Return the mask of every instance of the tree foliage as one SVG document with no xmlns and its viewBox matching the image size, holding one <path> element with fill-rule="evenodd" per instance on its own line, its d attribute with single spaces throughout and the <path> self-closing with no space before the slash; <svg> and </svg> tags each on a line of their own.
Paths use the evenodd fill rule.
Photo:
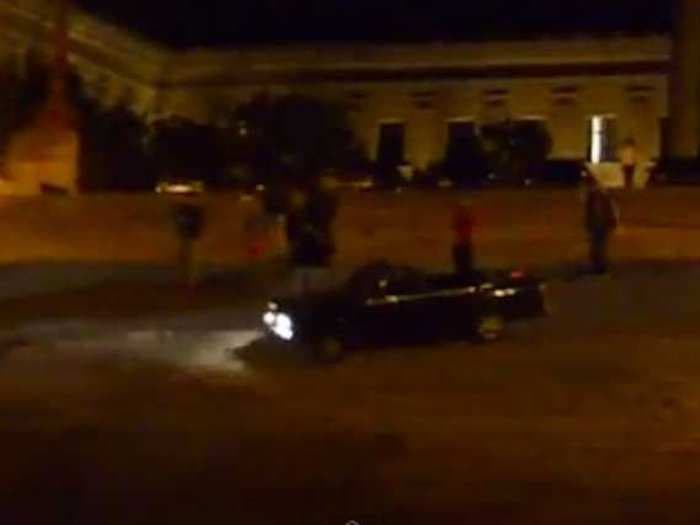
<svg viewBox="0 0 700 525">
<path fill-rule="evenodd" d="M 551 152 L 552 142 L 549 132 L 543 123 L 536 121 L 509 121 L 502 123 L 485 126 L 481 129 L 482 145 L 491 169 L 500 179 L 516 182 L 521 182 L 536 175 Z"/>
<path fill-rule="evenodd" d="M 333 169 L 342 171 L 354 168 L 363 161 L 361 151 L 352 132 L 344 109 L 340 106 L 302 95 L 289 95 L 276 98 L 262 94 L 236 109 L 231 116 L 235 137 L 236 163 L 249 165 L 252 178 L 260 182 L 306 182 L 316 179 L 324 170 Z"/>
<path fill-rule="evenodd" d="M 156 172 L 144 149 L 143 140 L 146 128 L 142 121 L 127 108 L 122 106 L 106 109 L 97 106 L 82 114 L 81 133 L 80 186 L 83 191 L 152 191 L 157 181 Z"/>
<path fill-rule="evenodd" d="M 146 129 L 142 121 L 127 108 L 121 107 L 106 109 L 86 92 L 79 76 L 71 71 L 68 76 L 67 97 L 75 112 L 75 124 L 80 140 L 79 175 L 79 186 L 85 191 L 108 190 L 129 190 L 152 189 L 154 183 L 149 163 L 143 151 L 142 140 Z M 7 147 L 12 136 L 31 123 L 47 100 L 50 71 L 48 65 L 37 57 L 30 55 L 22 71 L 10 62 L 0 66 L 0 81 L 3 87 L 3 95 L 0 99 L 0 152 Z"/>
<path fill-rule="evenodd" d="M 227 184 L 228 169 L 231 146 L 230 142 L 231 130 L 200 124 L 180 117 L 173 117 L 155 123 L 150 132 L 147 149 L 154 165 L 158 167 L 159 177 L 170 178 L 183 178 L 203 181 L 209 186 L 223 186 Z"/>
<path fill-rule="evenodd" d="M 342 108 L 310 97 L 295 95 L 274 98 L 262 95 L 231 111 L 228 127 L 217 127 L 199 124 L 182 118 L 171 118 L 149 125 L 125 106 L 107 108 L 87 93 L 78 75 L 71 73 L 69 81 L 68 97 L 76 110 L 76 125 L 81 138 L 80 159 L 80 185 L 83 190 L 151 190 L 160 177 L 181 177 L 205 181 L 210 186 L 224 186 L 235 182 L 233 175 L 238 173 L 240 182 L 310 181 L 326 169 L 333 168 L 342 170 L 357 167 L 363 160 Z M 12 62 L 0 66 L 0 84 L 3 88 L 3 96 L 0 100 L 0 154 L 14 133 L 29 124 L 45 101 L 48 93 L 49 68 L 40 59 L 29 59 L 23 72 Z"/>
<path fill-rule="evenodd" d="M 478 186 L 486 177 L 488 170 L 488 166 L 487 159 L 482 142 L 478 136 L 474 133 L 472 134 L 463 136 L 449 142 L 447 147 L 444 161 L 442 165 L 442 174 L 459 186 Z"/>
<path fill-rule="evenodd" d="M 80 137 L 79 186 L 82 191 L 152 191 L 156 181 L 152 164 L 146 154 L 143 141 L 147 131 L 147 127 L 143 120 L 129 108 L 123 105 L 107 107 L 87 92 L 80 77 L 73 72 L 69 77 L 68 96 L 76 114 L 76 126 Z"/>
</svg>

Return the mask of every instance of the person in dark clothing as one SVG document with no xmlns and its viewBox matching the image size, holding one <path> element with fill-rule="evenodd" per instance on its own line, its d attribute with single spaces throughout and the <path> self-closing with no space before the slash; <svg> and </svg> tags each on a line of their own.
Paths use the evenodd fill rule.
<svg viewBox="0 0 700 525">
<path fill-rule="evenodd" d="M 299 240 L 302 234 L 303 225 L 305 220 L 305 209 L 307 198 L 306 194 L 300 190 L 296 189 L 290 192 L 289 201 L 289 206 L 286 214 L 285 233 L 290 255 L 293 264 L 297 257 L 296 253 L 299 247 Z"/>
<path fill-rule="evenodd" d="M 335 251 L 335 245 L 333 233 L 333 227 L 338 205 L 337 200 L 327 182 L 323 180 L 310 193 L 298 196 L 297 205 L 292 207 L 287 217 L 287 237 L 289 242 L 291 261 L 296 273 L 295 284 L 296 291 L 302 295 L 325 287 L 331 279 L 330 272 L 331 261 Z"/>
<path fill-rule="evenodd" d="M 474 270 L 474 260 L 473 237 L 475 222 L 473 207 L 470 201 L 466 200 L 458 204 L 453 214 L 452 221 L 452 227 L 454 238 L 452 252 L 454 266 L 457 273 L 465 275 L 471 274 Z"/>
<path fill-rule="evenodd" d="M 306 216 L 309 223 L 313 229 L 314 238 L 317 244 L 318 255 L 321 257 L 323 266 L 329 266 L 331 257 L 335 254 L 335 242 L 333 232 L 333 226 L 337 214 L 338 204 L 337 198 L 329 187 L 322 181 L 316 189 L 309 196 L 306 211 Z"/>
<path fill-rule="evenodd" d="M 609 237 L 617 227 L 618 223 L 616 206 L 612 198 L 606 190 L 602 188 L 594 177 L 590 176 L 586 178 L 587 188 L 585 202 L 585 226 L 589 241 L 589 255 L 593 273 L 607 273 L 608 267 L 608 245 Z"/>
<path fill-rule="evenodd" d="M 313 253 L 317 265 L 325 267 L 330 266 L 330 261 L 335 252 L 335 241 L 333 233 L 333 226 L 337 214 L 338 204 L 337 198 L 333 191 L 333 182 L 329 179 L 323 177 L 309 195 L 305 210 L 305 216 L 309 228 L 308 232 L 309 236 L 308 240 L 312 243 L 309 247 Z"/>
</svg>

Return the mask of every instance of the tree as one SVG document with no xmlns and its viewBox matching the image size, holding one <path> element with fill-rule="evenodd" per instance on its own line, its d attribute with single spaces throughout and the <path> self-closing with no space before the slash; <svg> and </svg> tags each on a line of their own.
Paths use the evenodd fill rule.
<svg viewBox="0 0 700 525">
<path fill-rule="evenodd" d="M 79 176 L 79 187 L 81 191 L 152 191 L 156 183 L 154 171 L 144 149 L 144 139 L 148 128 L 141 118 L 126 106 L 104 107 L 102 103 L 87 92 L 81 79 L 74 71 L 69 75 L 67 91 L 70 103 L 76 112 L 76 124 L 80 139 Z"/>
<path fill-rule="evenodd" d="M 212 126 L 199 124 L 181 117 L 174 117 L 154 124 L 148 144 L 149 154 L 161 177 L 185 178 L 204 181 L 209 186 L 220 186 L 225 184 L 227 170 L 229 161 L 227 151 L 226 136 L 231 130 L 222 130 Z"/>
<path fill-rule="evenodd" d="M 143 143 L 146 132 L 146 127 L 140 118 L 125 107 L 121 106 L 109 109 L 102 109 L 96 104 L 88 109 L 84 107 L 81 113 L 80 133 L 81 138 L 80 175 L 80 188 L 84 191 L 152 191 L 157 181 L 156 171 L 146 153 Z"/>
<path fill-rule="evenodd" d="M 488 166 L 486 154 L 482 143 L 478 136 L 475 132 L 465 133 L 454 137 L 448 144 L 444 161 L 442 165 L 442 174 L 453 182 L 458 185 L 471 186 L 478 186 L 485 178 L 488 171 Z"/>
<path fill-rule="evenodd" d="M 248 164 L 255 182 L 280 183 L 307 183 L 316 179 L 326 170 L 333 169 L 342 172 L 356 167 L 363 159 L 349 124 L 345 110 L 340 106 L 302 95 L 289 95 L 276 98 L 262 94 L 236 109 L 232 116 L 238 162 Z"/>
<path fill-rule="evenodd" d="M 535 177 L 550 153 L 552 144 L 551 136 L 543 123 L 536 121 L 509 121 L 501 123 L 485 126 L 481 129 L 482 145 L 491 169 L 499 179 L 520 183 L 528 179 Z"/>
<path fill-rule="evenodd" d="M 552 144 L 551 136 L 543 121 L 529 120 L 531 121 L 521 121 L 514 123 L 511 131 L 512 169 L 514 175 L 517 180 L 523 180 L 535 178 L 540 174 L 543 165 L 551 152 Z"/>
</svg>

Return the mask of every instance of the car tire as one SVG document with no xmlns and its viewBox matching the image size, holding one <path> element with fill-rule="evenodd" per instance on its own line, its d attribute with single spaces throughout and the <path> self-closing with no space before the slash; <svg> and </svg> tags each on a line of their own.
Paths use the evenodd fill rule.
<svg viewBox="0 0 700 525">
<path fill-rule="evenodd" d="M 477 318 L 474 325 L 474 331 L 477 342 L 484 343 L 492 342 L 498 340 L 502 335 L 504 327 L 504 322 L 502 317 L 497 314 L 485 314 Z"/>
<path fill-rule="evenodd" d="M 344 358 L 345 352 L 345 348 L 343 343 L 339 338 L 331 336 L 322 337 L 315 345 L 314 350 L 314 355 L 317 361 L 326 364 L 330 364 L 339 362 Z"/>
</svg>

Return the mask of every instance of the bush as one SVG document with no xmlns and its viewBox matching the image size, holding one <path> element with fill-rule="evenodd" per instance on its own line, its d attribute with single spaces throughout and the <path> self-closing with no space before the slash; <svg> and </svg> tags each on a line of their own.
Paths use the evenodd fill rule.
<svg viewBox="0 0 700 525">
<path fill-rule="evenodd" d="M 520 185 L 530 179 L 535 179 L 542 168 L 551 150 L 552 142 L 550 134 L 543 123 L 536 121 L 510 121 L 482 127 L 482 142 L 484 151 L 488 160 L 490 171 L 494 173 L 497 179 Z"/>
<path fill-rule="evenodd" d="M 299 95 L 289 95 L 275 98 L 262 93 L 236 109 L 231 116 L 234 140 L 231 149 L 234 153 L 233 164 L 249 165 L 253 180 L 257 183 L 271 184 L 288 183 L 307 185 L 314 183 L 325 170 L 334 169 L 340 172 L 353 171 L 364 166 L 365 160 L 350 128 L 345 111 L 340 106 L 310 97 Z"/>
</svg>

